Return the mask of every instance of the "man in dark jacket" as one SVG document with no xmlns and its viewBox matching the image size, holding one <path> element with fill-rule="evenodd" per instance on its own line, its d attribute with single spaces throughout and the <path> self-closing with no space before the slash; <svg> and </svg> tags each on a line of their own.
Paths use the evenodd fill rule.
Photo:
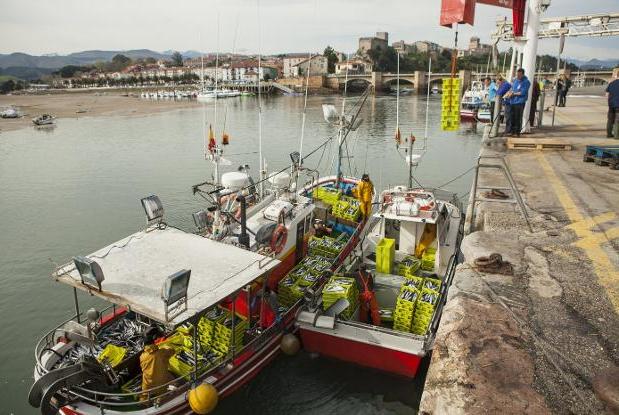
<svg viewBox="0 0 619 415">
<path fill-rule="evenodd" d="M 529 124 L 531 127 L 535 127 L 535 116 L 538 102 L 540 94 L 540 86 L 538 81 L 534 80 L 532 86 L 531 106 L 529 116 Z"/>
<path fill-rule="evenodd" d="M 511 136 L 519 136 L 522 128 L 522 123 L 524 107 L 527 100 L 530 86 L 530 82 L 524 73 L 524 69 L 518 69 L 516 78 L 513 82 L 511 90 Z"/>
<path fill-rule="evenodd" d="M 559 92 L 559 107 L 565 107 L 566 103 L 566 97 L 569 90 L 571 86 L 571 80 L 566 77 L 563 73 L 560 78 L 559 87 L 558 94 Z"/>
<path fill-rule="evenodd" d="M 615 126 L 619 121 L 619 71 L 615 75 L 615 80 L 609 83 L 606 89 L 606 95 L 608 99 L 607 133 L 608 138 L 613 138 L 613 127 L 617 128 L 616 134 L 619 134 L 619 126 Z M 619 136 L 615 135 L 614 138 L 619 138 Z"/>
</svg>

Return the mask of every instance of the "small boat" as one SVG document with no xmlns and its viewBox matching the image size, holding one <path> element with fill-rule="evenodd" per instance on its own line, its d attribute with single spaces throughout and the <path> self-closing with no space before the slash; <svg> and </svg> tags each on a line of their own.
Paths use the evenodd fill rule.
<svg viewBox="0 0 619 415">
<path fill-rule="evenodd" d="M 240 94 L 240 96 L 245 97 L 251 96 L 255 96 L 255 93 L 248 91 L 242 91 Z"/>
<path fill-rule="evenodd" d="M 55 117 L 49 114 L 43 114 L 39 116 L 32 119 L 32 122 L 37 126 L 41 126 L 54 124 L 55 122 Z"/>
<path fill-rule="evenodd" d="M 433 94 L 440 94 L 441 92 L 438 86 L 436 85 L 431 88 L 432 95 Z"/>
<path fill-rule="evenodd" d="M 491 115 L 490 108 L 488 104 L 483 104 L 478 110 L 476 118 L 479 121 L 483 123 L 490 123 L 491 121 Z"/>
<path fill-rule="evenodd" d="M 473 81 L 471 88 L 466 91 L 465 92 L 462 98 L 460 112 L 461 119 L 470 120 L 477 120 L 478 116 L 477 114 L 479 110 L 484 104 L 487 93 L 483 88 L 483 84 L 479 81 Z"/>
<path fill-rule="evenodd" d="M 10 119 L 13 118 L 19 118 L 19 114 L 18 110 L 12 107 L 10 107 L 0 112 L 0 118 Z"/>
</svg>

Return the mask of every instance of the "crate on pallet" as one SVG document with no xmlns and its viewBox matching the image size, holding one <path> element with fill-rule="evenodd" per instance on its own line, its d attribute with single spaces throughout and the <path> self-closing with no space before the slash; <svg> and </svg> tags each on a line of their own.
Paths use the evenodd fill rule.
<svg viewBox="0 0 619 415">
<path fill-rule="evenodd" d="M 583 162 L 593 162 L 597 165 L 604 166 L 608 166 L 614 170 L 619 170 L 619 146 L 603 146 L 587 145 L 585 151 L 583 158 Z"/>
</svg>

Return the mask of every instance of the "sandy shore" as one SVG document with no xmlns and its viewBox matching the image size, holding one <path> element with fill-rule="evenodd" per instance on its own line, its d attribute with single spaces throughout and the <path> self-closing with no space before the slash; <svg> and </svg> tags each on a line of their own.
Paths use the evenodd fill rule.
<svg viewBox="0 0 619 415">
<path fill-rule="evenodd" d="M 187 99 L 179 100 L 160 100 L 142 99 L 138 97 L 123 96 L 118 92 L 110 92 L 103 95 L 97 95 L 93 92 L 88 93 L 67 93 L 43 95 L 0 95 L 0 110 L 10 106 L 16 107 L 24 116 L 17 119 L 0 119 L 0 131 L 7 131 L 32 126 L 32 118 L 45 113 L 51 114 L 60 119 L 65 118 L 70 118 L 100 116 L 138 116 L 176 109 L 192 107 L 198 105 L 196 101 Z"/>
</svg>

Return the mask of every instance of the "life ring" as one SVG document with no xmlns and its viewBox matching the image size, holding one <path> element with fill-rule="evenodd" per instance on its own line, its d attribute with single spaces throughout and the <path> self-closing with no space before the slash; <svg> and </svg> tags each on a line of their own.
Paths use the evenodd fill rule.
<svg viewBox="0 0 619 415">
<path fill-rule="evenodd" d="M 428 211 L 433 209 L 435 205 L 434 200 L 427 205 L 420 207 L 420 210 L 424 211 Z"/>
<path fill-rule="evenodd" d="M 279 254 L 283 249 L 286 243 L 287 239 L 287 233 L 288 233 L 286 228 L 283 224 L 279 224 L 272 234 L 270 245 L 271 250 L 276 254 Z"/>
</svg>

